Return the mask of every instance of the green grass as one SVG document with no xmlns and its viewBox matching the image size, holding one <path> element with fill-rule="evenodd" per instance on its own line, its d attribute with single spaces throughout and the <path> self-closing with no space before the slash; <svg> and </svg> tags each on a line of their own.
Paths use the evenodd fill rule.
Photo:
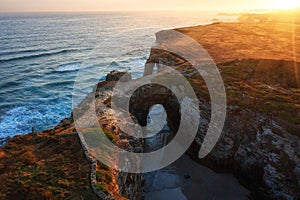
<svg viewBox="0 0 300 200">
<path fill-rule="evenodd" d="M 236 105 L 243 109 L 251 109 L 252 111 L 268 115 L 274 119 L 278 118 L 287 122 L 293 125 L 300 125 L 300 89 L 293 87 L 295 84 L 288 85 L 286 77 L 282 79 L 273 78 L 284 72 L 285 68 L 272 67 L 275 62 L 269 61 L 255 61 L 251 60 L 249 61 L 245 60 L 243 61 L 236 61 L 223 65 L 218 65 L 225 85 L 228 105 Z M 189 77 L 189 81 L 196 92 L 197 96 L 209 102 L 210 100 L 208 91 L 205 83 L 200 76 Z M 286 73 L 291 73 L 286 63 Z M 261 72 L 265 70 L 265 74 Z"/>
</svg>

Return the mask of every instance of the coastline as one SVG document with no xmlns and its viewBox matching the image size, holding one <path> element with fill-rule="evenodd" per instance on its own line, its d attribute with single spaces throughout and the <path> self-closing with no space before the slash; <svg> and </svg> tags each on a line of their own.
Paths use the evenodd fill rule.
<svg viewBox="0 0 300 200">
<path fill-rule="evenodd" d="M 204 22 L 190 26 L 183 25 L 179 26 L 172 26 L 169 28 L 165 27 L 162 29 L 166 30 L 171 29 L 176 29 L 188 27 L 204 26 L 209 25 L 216 23 L 213 19 L 214 15 L 216 17 L 219 15 L 215 12 L 210 11 L 208 12 L 209 16 L 210 17 L 206 19 L 206 22 Z M 80 66 L 72 65 L 63 65 L 56 69 L 54 70 L 57 72 L 63 73 L 67 72 L 71 72 L 76 71 L 81 69 L 81 67 Z M 28 131 L 24 132 L 18 132 L 17 134 L 13 134 L 9 136 L 5 137 L 0 137 L 0 147 L 6 143 L 8 139 L 12 138 L 15 136 L 19 136 L 28 134 L 32 132 L 33 131 Z M 236 22 L 237 18 L 237 16 L 232 17 L 234 16 L 229 17 L 225 16 L 218 19 L 219 22 Z M 47 128 L 37 130 L 37 132 L 42 132 L 47 131 L 53 129 L 51 128 L 55 126 L 59 123 L 56 123 L 52 125 L 47 125 Z M 63 120 L 64 118 L 68 118 L 69 114 L 64 117 L 60 118 L 59 122 Z M 68 14 L 79 14 L 77 15 L 84 14 L 79 12 L 72 13 L 72 12 Z M 37 128 L 33 125 L 31 126 L 29 130 L 33 129 Z M 31 13 L 23 13 L 25 14 L 29 16 L 30 16 Z M 105 79 L 106 75 L 107 74 L 103 74 L 103 79 Z M 36 13 L 34 14 L 40 15 L 44 14 L 42 13 Z M 139 76 L 142 76 L 143 72 L 140 72 Z M 174 11 L 169 11 L 172 13 L 177 13 Z M 56 14 L 54 13 L 48 13 L 49 15 L 52 14 Z M 67 14 L 65 13 L 56 13 L 59 14 Z M 14 110 L 14 108 L 18 109 L 18 107 L 13 107 Z M 159 13 L 164 13 L 161 11 L 159 11 Z M 18 14 L 16 13 L 9 13 L 12 14 Z M 143 61 L 146 62 L 147 58 Z M 25 112 L 29 112 L 31 110 L 29 110 Z M 180 14 L 187 13 L 185 12 L 184 12 Z M 1 116 L 4 117 L 5 115 Z M 151 11 L 148 12 L 151 13 Z M 109 73 L 109 72 L 110 71 L 106 72 Z M 69 111 L 72 112 L 72 111 L 73 110 Z M 95 14 L 98 12 L 94 13 Z"/>
<path fill-rule="evenodd" d="M 270 36 L 270 30 L 276 27 L 276 23 L 264 24 L 221 23 L 179 29 L 175 29 L 195 38 L 210 54 L 220 68 L 229 94 L 228 124 L 225 128 L 223 136 L 212 153 L 205 160 L 198 160 L 196 156 L 200 145 L 196 140 L 187 153 L 193 160 L 214 170 L 233 174 L 245 186 L 250 190 L 253 198 L 267 197 L 272 198 L 294 198 L 299 192 L 299 156 L 296 150 L 299 146 L 299 138 L 297 126 L 295 131 L 289 130 L 289 124 L 297 124 L 298 118 L 287 117 L 285 113 L 276 115 L 271 113 L 275 106 L 286 104 L 290 105 L 293 112 L 297 112 L 300 107 L 297 103 L 299 96 L 299 91 L 295 74 L 293 62 L 299 68 L 299 50 L 296 56 L 286 52 L 284 48 L 278 48 L 283 44 L 290 47 L 292 41 L 287 41 L 287 34 L 282 37 L 275 35 L 281 33 L 279 28 Z M 1 160 L 7 162 L 0 165 L 0 170 L 6 170 L 10 155 L 24 157 L 23 151 L 11 153 L 13 147 L 28 143 L 25 152 L 30 152 L 32 147 L 48 147 L 51 151 L 53 139 L 57 144 L 55 150 L 62 148 L 60 144 L 65 144 L 63 135 L 75 133 L 73 121 L 69 118 L 63 120 L 54 130 L 20 136 L 10 139 L 7 145 L 0 147 Z M 136 192 L 139 193 L 138 188 L 132 186 L 130 193 L 126 189 L 128 182 L 132 185 L 141 179 L 135 175 L 121 174 L 106 169 L 104 173 L 110 173 L 113 182 L 104 182 L 109 185 L 106 189 L 114 187 L 119 189 L 112 192 L 107 191 L 106 197 L 114 195 L 121 199 Z M 184 72 L 190 64 L 171 56 L 166 53 L 152 49 L 148 62 L 161 63 L 162 57 L 164 64 L 174 66 L 180 71 L 187 76 L 190 81 L 196 85 L 204 85 L 201 78 L 190 72 Z M 109 92 L 112 87 L 108 81 L 97 84 L 96 90 L 100 97 L 99 101 L 104 101 L 109 105 Z M 205 89 L 198 86 L 197 91 L 201 97 L 204 115 L 202 119 L 207 119 L 209 115 L 209 106 Z M 249 37 L 249 33 L 254 37 L 263 39 L 267 36 L 273 37 L 271 41 L 262 42 L 258 39 L 254 41 L 244 39 Z M 101 117 L 106 117 L 109 122 L 107 127 L 112 128 L 114 124 L 106 113 L 101 113 Z M 200 141 L 205 131 L 205 124 L 201 126 L 197 137 Z M 35 152 L 34 162 L 29 162 L 32 166 L 36 160 L 47 159 Z M 117 129 L 112 132 L 118 142 L 120 133 Z M 183 193 L 188 194 L 194 188 L 183 188 Z M 252 98 L 254 89 L 256 94 L 262 94 L 258 99 Z M 267 97 L 266 94 L 275 95 L 280 99 Z M 256 105 L 264 102 L 270 102 L 272 105 Z M 82 150 L 75 155 L 82 156 Z M 284 98 L 288 93 L 291 99 Z M 121 144 L 127 147 L 128 141 Z M 280 25 L 286 27 L 291 25 L 286 24 Z M 282 79 L 274 78 L 275 74 Z M 284 120 L 287 126 L 279 121 Z M 232 48 L 224 48 L 221 44 Z M 265 106 L 261 111 L 257 108 Z M 292 112 L 287 107 L 286 112 Z M 206 38 L 204 33 L 209 33 Z M 265 76 L 260 76 L 263 71 Z M 71 136 L 75 141 L 76 136 Z M 122 193 L 122 197 L 116 193 Z M 19 168 L 18 173 L 23 171 Z M 29 177 L 23 176 L 24 180 Z M 285 166 L 280 165 L 287 162 Z M 224 31 L 229 33 L 224 35 Z M 68 152 L 64 156 L 69 156 Z M 276 174 L 271 172 L 275 170 Z M 52 163 L 56 165 L 60 163 Z"/>
<path fill-rule="evenodd" d="M 19 48 L 15 45 L 13 35 L 6 40 L 10 43 L 12 54 L 5 48 L 0 53 L 0 62 L 2 62 L 3 68 L 14 69 L 14 65 L 24 65 L 24 67 L 13 70 L 10 72 L 3 71 L 3 74 L 7 74 L 7 77 L 3 76 L 2 87 L 3 101 L 0 106 L 1 115 L 0 118 L 0 137 L 2 137 L 26 134 L 31 132 L 32 126 L 37 131 L 45 131 L 57 125 L 62 118 L 68 117 L 71 112 L 72 107 L 70 98 L 73 85 L 72 81 L 77 71 L 81 69 L 99 67 L 103 68 L 103 73 L 97 75 L 103 78 L 112 70 L 117 70 L 126 71 L 131 68 L 133 77 L 142 76 L 142 68 L 149 54 L 150 48 L 155 38 L 155 32 L 163 29 L 188 26 L 205 23 L 209 23 L 211 19 L 215 14 L 214 12 L 206 14 L 202 13 L 196 15 L 187 13 L 188 16 L 174 14 L 154 13 L 149 12 L 145 14 L 141 13 L 133 13 L 124 15 L 124 13 L 115 13 L 118 19 L 131 19 L 128 23 L 128 28 L 120 27 L 121 33 L 111 27 L 116 27 L 119 22 L 114 16 L 106 18 L 107 14 L 103 16 L 101 14 L 93 13 L 81 16 L 81 14 L 72 15 L 71 13 L 65 15 L 45 14 L 44 17 L 41 13 L 31 17 L 29 13 L 24 16 L 17 16 L 11 15 L 1 18 L 5 22 L 13 27 L 19 27 L 14 24 L 21 20 L 25 22 L 20 25 L 20 30 L 24 29 L 25 33 L 19 33 L 19 29 L 14 30 L 15 34 L 24 34 L 22 41 L 24 48 Z M 89 44 L 93 41 L 98 41 L 99 38 L 94 38 L 94 35 L 84 35 L 82 24 L 77 20 L 91 20 L 91 24 L 85 24 L 90 28 L 95 23 L 105 28 L 103 35 L 100 28 L 94 27 L 95 31 L 99 33 L 102 38 L 107 38 L 106 32 L 111 32 L 107 43 L 101 44 L 105 46 L 98 48 L 94 51 L 103 52 L 110 48 L 117 49 L 122 46 L 122 52 L 116 51 L 111 51 L 109 58 L 99 56 L 94 62 L 102 66 L 94 66 L 93 64 L 80 60 L 86 60 L 80 54 L 94 57 L 91 47 L 95 44 L 94 42 L 86 48 L 76 45 L 72 48 L 68 43 L 77 44 L 75 37 L 83 37 L 84 41 Z M 39 34 L 35 34 L 35 26 L 31 26 L 32 19 L 43 21 L 42 33 L 49 36 L 49 40 L 45 41 L 45 45 L 41 46 L 37 43 L 27 43 L 33 37 L 37 37 L 37 40 L 43 40 Z M 71 31 L 74 35 L 73 39 L 66 38 L 63 33 L 66 28 L 63 24 L 63 20 L 56 25 L 61 26 L 61 33 L 55 34 L 56 27 L 52 26 L 51 20 L 57 21 L 59 19 L 70 20 L 73 27 Z M 61 38 L 65 38 L 57 47 L 52 48 L 51 41 L 57 41 Z M 38 77 L 26 72 L 30 71 L 38 72 Z M 161 20 L 161 25 L 155 24 L 155 19 Z M 106 26 L 108 21 L 116 25 L 110 26 Z M 144 25 L 150 19 L 154 19 L 149 22 L 149 27 Z M 30 98 L 23 102 L 25 96 L 30 96 Z M 115 35 L 115 33 L 119 35 L 119 40 Z M 10 17 L 15 18 L 15 20 L 10 20 Z M 104 18 L 104 24 L 102 24 L 102 18 Z M 126 36 L 130 33 L 130 39 Z M 19 72 L 14 75 L 13 71 Z M 19 35 L 15 40 L 19 40 Z M 115 58 L 110 60 L 110 56 Z M 16 119 L 18 123 L 13 123 Z M 98 18 L 96 22 L 94 17 Z M 11 30 L 8 26 L 7 30 Z M 7 46 L 3 43 L 3 47 Z M 58 99 L 57 96 L 62 97 Z"/>
</svg>

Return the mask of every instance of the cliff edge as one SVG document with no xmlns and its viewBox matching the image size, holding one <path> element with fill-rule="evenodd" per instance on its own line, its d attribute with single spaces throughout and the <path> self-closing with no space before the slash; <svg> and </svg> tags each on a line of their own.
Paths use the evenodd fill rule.
<svg viewBox="0 0 300 200">
<path fill-rule="evenodd" d="M 202 45 L 216 63 L 221 73 L 226 89 L 228 105 L 226 122 L 220 139 L 211 153 L 203 159 L 198 159 L 198 153 L 206 133 L 210 119 L 211 108 L 208 90 L 201 76 L 195 71 L 190 63 L 176 54 L 153 48 L 147 63 L 172 66 L 190 82 L 200 102 L 201 118 L 196 138 L 187 153 L 193 160 L 218 172 L 229 172 L 235 175 L 242 184 L 251 191 L 250 199 L 297 199 L 300 195 L 300 86 L 300 39 L 299 35 L 300 25 L 293 23 L 286 23 L 270 21 L 256 22 L 246 22 L 234 23 L 216 23 L 209 25 L 177 29 L 176 30 L 189 36 Z M 137 174 L 121 173 L 111 169 L 90 157 L 75 128 L 72 117 L 64 120 L 54 129 L 40 133 L 34 133 L 9 139 L 7 143 L 0 148 L 0 199 L 41 199 L 57 199 L 61 198 L 78 199 L 142 199 L 142 177 Z M 97 84 L 94 89 L 97 104 L 105 105 L 106 111 L 96 113 L 100 123 L 108 138 L 124 149 L 132 151 L 140 152 L 143 142 L 125 134 L 117 127 L 109 111 L 111 107 L 111 91 L 117 81 L 120 77 L 118 73 L 110 76 L 108 80 Z M 179 115 L 176 111 L 178 106 L 171 101 L 164 101 L 165 97 L 152 98 L 147 102 L 148 107 L 157 103 L 158 99 L 163 101 L 171 112 L 168 118 L 168 125 L 172 133 L 178 129 Z M 131 114 L 142 124 L 146 121 L 147 113 L 141 106 L 146 102 L 136 99 L 134 109 Z M 88 96 L 76 109 L 83 109 L 88 106 L 92 106 Z M 183 188 L 188 197 L 191 191 L 197 191 L 196 188 Z M 193 194 L 195 198 L 200 194 Z"/>
</svg>

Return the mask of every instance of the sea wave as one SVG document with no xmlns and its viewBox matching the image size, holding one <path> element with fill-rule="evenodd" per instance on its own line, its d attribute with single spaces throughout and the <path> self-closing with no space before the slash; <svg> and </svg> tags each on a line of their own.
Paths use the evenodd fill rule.
<svg viewBox="0 0 300 200">
<path fill-rule="evenodd" d="M 14 107 L 6 111 L 6 113 L 0 117 L 0 138 L 12 137 L 15 135 L 23 134 L 31 132 L 33 126 L 36 131 L 42 131 L 47 128 L 50 128 L 54 126 L 64 117 L 68 116 L 71 109 L 71 105 L 66 105 L 65 101 L 61 100 L 59 102 L 55 102 L 49 103 L 48 101 L 48 105 L 36 104 L 33 105 L 19 106 Z"/>
<path fill-rule="evenodd" d="M 57 72 L 64 72 L 77 71 L 81 69 L 88 68 L 92 66 L 93 65 L 88 65 L 72 64 L 65 64 L 67 65 L 62 65 L 60 66 L 56 69 L 54 70 Z"/>
<path fill-rule="evenodd" d="M 0 59 L 0 62 L 7 62 L 16 61 L 32 59 L 44 57 L 56 55 L 64 53 L 66 53 L 80 51 L 79 49 L 64 49 L 64 50 L 49 52 L 37 54 L 29 55 L 22 56 L 16 57 L 5 59 Z"/>
<path fill-rule="evenodd" d="M 145 63 L 147 59 L 147 57 L 145 56 L 141 56 L 137 57 L 126 57 L 120 60 L 116 60 L 111 62 L 109 66 L 112 67 L 119 67 L 123 68 L 122 67 L 126 68 L 130 67 L 128 68 L 137 67 L 141 67 L 143 68 Z"/>
<path fill-rule="evenodd" d="M 6 56 L 15 55 L 29 53 L 34 53 L 44 51 L 46 51 L 46 49 L 22 49 L 24 50 L 9 51 L 4 52 L 0 52 L 0 56 Z"/>
<path fill-rule="evenodd" d="M 8 82 L 1 84 L 0 83 L 1 89 L 1 90 L 5 88 L 10 88 L 18 86 L 21 84 L 19 81 L 8 81 Z"/>
<path fill-rule="evenodd" d="M 74 82 L 74 80 L 63 80 L 65 81 L 55 82 L 47 83 L 43 85 L 42 84 L 42 88 L 49 90 L 54 89 L 60 86 L 60 87 L 63 86 L 63 87 L 70 86 L 70 87 L 73 86 Z"/>
</svg>

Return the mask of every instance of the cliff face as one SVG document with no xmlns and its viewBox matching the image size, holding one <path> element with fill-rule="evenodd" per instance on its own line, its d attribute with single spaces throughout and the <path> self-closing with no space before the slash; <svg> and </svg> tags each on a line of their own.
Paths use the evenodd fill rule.
<svg viewBox="0 0 300 200">
<path fill-rule="evenodd" d="M 221 137 L 211 153 L 203 159 L 198 159 L 198 154 L 207 130 L 210 119 L 210 102 L 208 92 L 203 80 L 192 67 L 189 63 L 179 56 L 172 53 L 153 48 L 147 63 L 157 63 L 158 66 L 165 65 L 173 67 L 187 78 L 192 85 L 199 99 L 201 112 L 201 119 L 196 139 L 188 151 L 189 155 L 200 163 L 220 172 L 232 172 L 242 184 L 252 191 L 252 197 L 256 198 L 281 199 L 296 199 L 300 193 L 300 159 L 299 155 L 300 145 L 299 135 L 300 131 L 300 104 L 299 81 L 300 73 L 299 36 L 299 26 L 294 24 L 268 23 L 253 24 L 233 23 L 219 23 L 210 25 L 179 29 L 177 30 L 188 35 L 194 39 L 206 49 L 213 59 L 217 63 L 226 87 L 228 105 L 226 122 Z M 286 48 L 286 44 L 291 47 Z"/>
<path fill-rule="evenodd" d="M 116 83 L 122 76 L 127 76 L 126 80 L 130 82 L 131 78 L 130 75 L 123 72 L 112 71 L 111 73 L 107 75 L 106 80 L 97 84 L 94 89 L 73 111 L 71 120 L 74 116 L 74 112 L 82 113 L 83 118 L 92 106 L 96 108 L 97 122 L 109 140 L 120 148 L 127 151 L 142 152 L 142 141 L 126 134 L 118 127 L 117 122 L 114 116 L 114 111 L 111 107 L 111 103 L 112 91 Z M 86 152 L 86 156 L 91 162 L 91 185 L 93 190 L 100 199 L 106 199 L 110 200 L 117 199 L 130 199 L 135 200 L 142 199 L 142 178 L 140 174 L 135 174 L 118 171 L 96 160 L 93 153 L 88 148 L 89 144 L 86 143 L 86 139 L 81 131 L 78 134 L 83 148 Z M 88 128 L 84 134 L 93 132 L 94 128 Z M 127 123 L 128 119 L 123 117 L 122 122 Z M 107 155 L 108 160 L 113 155 Z M 127 117 L 132 117 L 129 113 Z M 74 122 L 72 122 L 72 126 L 74 126 Z M 100 146 L 104 144 L 96 144 Z M 117 160 L 112 162 L 119 162 Z"/>
</svg>

